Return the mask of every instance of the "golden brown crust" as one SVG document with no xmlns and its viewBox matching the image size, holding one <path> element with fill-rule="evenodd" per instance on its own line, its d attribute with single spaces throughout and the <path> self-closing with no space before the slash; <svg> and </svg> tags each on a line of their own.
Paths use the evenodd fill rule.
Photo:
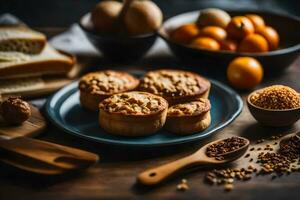
<svg viewBox="0 0 300 200">
<path fill-rule="evenodd" d="M 202 113 L 207 113 L 211 108 L 210 102 L 208 99 L 200 98 L 200 99 L 193 101 L 185 103 L 173 105 L 174 106 L 169 107 L 168 112 L 168 117 L 177 117 L 196 116 L 204 114 Z"/>
<path fill-rule="evenodd" d="M 128 136 L 142 136 L 152 134 L 162 128 L 165 123 L 166 119 L 168 104 L 166 100 L 161 97 L 149 93 L 133 91 L 131 92 L 116 94 L 106 99 L 100 103 L 99 108 L 100 109 L 99 116 L 99 121 L 100 125 L 103 129 L 109 133 L 117 135 Z"/>
<path fill-rule="evenodd" d="M 211 118 L 210 111 L 207 112 L 200 115 L 193 116 L 177 117 L 167 117 L 167 119 L 165 125 L 166 130 L 179 135 L 187 135 L 196 133 L 208 128 L 211 122 Z"/>
<path fill-rule="evenodd" d="M 160 70 L 152 71 L 145 74 L 145 75 L 141 81 L 139 88 L 139 90 L 149 92 L 163 97 L 168 100 L 171 105 L 184 102 L 191 101 L 198 98 L 202 97 L 207 98 L 210 87 L 210 82 L 204 78 L 197 74 L 191 72 L 179 70 L 165 69 Z"/>
<path fill-rule="evenodd" d="M 85 107 L 91 110 L 98 110 L 98 106 L 101 101 L 109 97 L 114 94 L 130 91 L 135 89 L 139 85 L 139 80 L 129 74 L 125 72 L 109 70 L 102 70 L 104 71 L 93 72 L 86 75 L 81 78 L 79 83 L 80 97 L 81 104 Z"/>
<path fill-rule="evenodd" d="M 175 105 L 171 106 L 168 110 L 166 125 L 165 126 L 168 131 L 178 134 L 190 134 L 201 131 L 205 129 L 210 125 L 211 119 L 210 112 L 211 106 L 209 100 L 207 99 L 200 98 L 200 99 L 190 102 Z"/>
</svg>

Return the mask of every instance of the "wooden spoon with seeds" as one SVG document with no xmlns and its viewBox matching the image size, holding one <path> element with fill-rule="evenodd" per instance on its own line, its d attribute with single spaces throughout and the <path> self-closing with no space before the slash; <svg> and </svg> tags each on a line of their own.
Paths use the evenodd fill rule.
<svg viewBox="0 0 300 200">
<path fill-rule="evenodd" d="M 296 138 L 300 139 L 300 131 L 297 133 L 293 133 L 286 135 L 285 136 L 281 138 L 280 143 L 280 147 L 282 147 L 287 144 L 292 137 L 298 137 Z"/>
<path fill-rule="evenodd" d="M 178 171 L 187 167 L 196 166 L 214 165 L 218 165 L 230 162 L 235 160 L 239 158 L 244 155 L 247 150 L 250 142 L 247 138 L 233 136 L 240 139 L 244 139 L 245 143 L 244 145 L 232 151 L 221 154 L 217 154 L 219 158 L 222 157 L 222 159 L 216 159 L 216 157 L 211 157 L 207 156 L 206 152 L 208 147 L 219 142 L 226 140 L 227 139 L 222 139 L 211 142 L 202 147 L 196 152 L 188 156 L 184 157 L 180 159 L 164 165 L 154 168 L 145 171 L 139 174 L 137 178 L 138 183 L 145 185 L 152 186 L 160 183 L 172 175 L 178 172 Z"/>
</svg>

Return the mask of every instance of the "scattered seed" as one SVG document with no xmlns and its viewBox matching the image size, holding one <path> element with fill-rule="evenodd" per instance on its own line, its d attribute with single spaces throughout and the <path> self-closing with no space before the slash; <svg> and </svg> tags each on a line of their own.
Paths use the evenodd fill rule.
<svg viewBox="0 0 300 200">
<path fill-rule="evenodd" d="M 186 179 L 182 179 L 180 184 L 177 185 L 177 190 L 180 191 L 185 191 L 189 189 L 189 187 L 187 183 L 187 180 Z"/>
<path fill-rule="evenodd" d="M 228 183 L 224 185 L 224 190 L 226 191 L 230 191 L 234 188 L 233 184 L 229 183 Z"/>
</svg>

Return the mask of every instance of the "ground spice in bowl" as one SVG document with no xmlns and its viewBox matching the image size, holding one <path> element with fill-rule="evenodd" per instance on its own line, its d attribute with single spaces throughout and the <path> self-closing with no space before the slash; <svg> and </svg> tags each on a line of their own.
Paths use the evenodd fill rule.
<svg viewBox="0 0 300 200">
<path fill-rule="evenodd" d="M 251 103 L 256 106 L 261 108 L 268 109 L 280 110 L 291 109 L 299 108 L 300 106 L 300 93 L 299 93 L 293 89 L 287 86 L 281 85 L 273 85 L 257 91 L 252 94 L 250 98 Z"/>
</svg>

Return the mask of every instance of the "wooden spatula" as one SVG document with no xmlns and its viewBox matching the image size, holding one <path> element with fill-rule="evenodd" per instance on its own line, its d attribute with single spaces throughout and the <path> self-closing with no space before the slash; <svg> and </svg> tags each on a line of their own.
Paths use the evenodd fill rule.
<svg viewBox="0 0 300 200">
<path fill-rule="evenodd" d="M 0 161 L 14 167 L 27 171 L 34 173 L 45 175 L 57 175 L 65 173 L 70 170 L 65 170 L 61 168 L 36 160 L 15 153 L 0 149 Z"/>
<path fill-rule="evenodd" d="M 0 148 L 13 153 L 17 155 L 21 155 L 26 159 L 38 161 L 61 169 L 62 171 L 67 170 L 73 170 L 85 168 L 92 165 L 96 163 L 99 159 L 98 155 L 85 151 L 73 148 L 52 143 L 40 140 L 25 137 L 21 137 L 11 138 L 7 136 L 0 136 Z M 7 158 L 1 158 L 5 159 L 8 164 Z"/>
</svg>

